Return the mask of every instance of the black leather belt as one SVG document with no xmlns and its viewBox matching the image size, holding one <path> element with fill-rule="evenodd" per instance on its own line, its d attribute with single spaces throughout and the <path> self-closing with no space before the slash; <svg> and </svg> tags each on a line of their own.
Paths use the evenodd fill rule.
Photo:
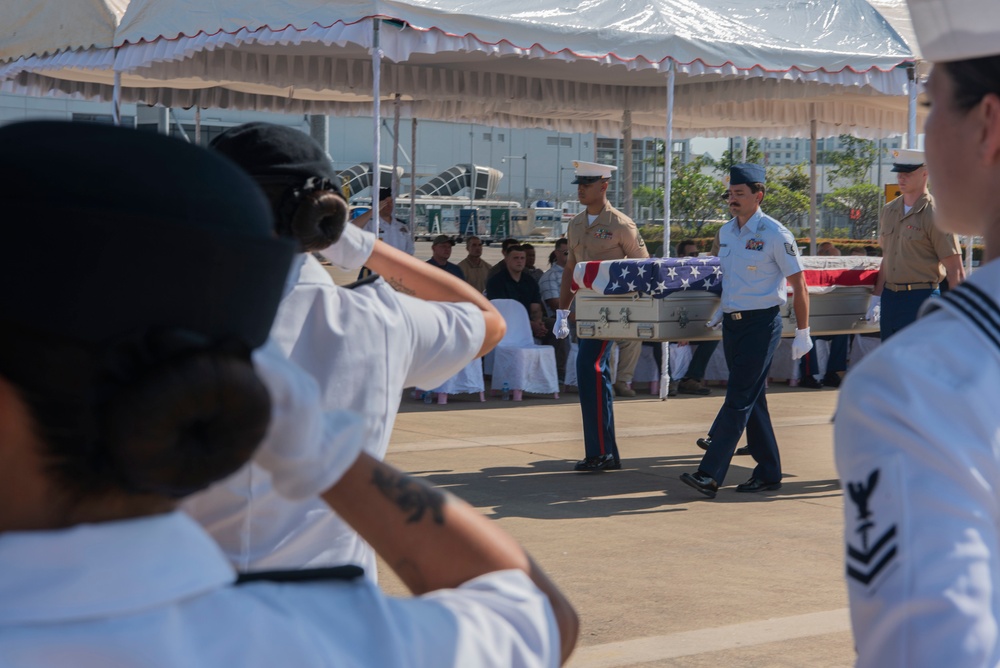
<svg viewBox="0 0 1000 668">
<path fill-rule="evenodd" d="M 884 287 L 894 292 L 898 292 L 924 289 L 935 290 L 939 288 L 937 283 L 924 282 L 922 283 L 907 283 L 901 284 L 889 283 L 885 283 Z"/>
<path fill-rule="evenodd" d="M 724 313 L 724 317 L 728 319 L 737 321 L 750 318 L 756 318 L 768 316 L 773 317 L 779 310 L 779 306 L 774 306 L 765 309 L 749 310 L 737 312 Z"/>
</svg>

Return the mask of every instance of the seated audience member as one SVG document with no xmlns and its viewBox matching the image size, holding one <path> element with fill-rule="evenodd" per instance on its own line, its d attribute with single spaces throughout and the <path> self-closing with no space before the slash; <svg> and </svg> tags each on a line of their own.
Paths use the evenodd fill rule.
<svg viewBox="0 0 1000 668">
<path fill-rule="evenodd" d="M 455 241 L 447 235 L 437 235 L 432 242 L 432 257 L 426 262 L 444 270 L 464 281 L 466 277 L 458 265 L 449 261 Z"/>
<path fill-rule="evenodd" d="M 576 640 L 577 620 L 571 606 L 513 539 L 474 509 L 361 453 L 355 415 L 322 415 L 312 380 L 265 344 L 296 247 L 275 235 L 268 202 L 252 179 L 216 154 L 154 133 L 83 123 L 33 122 L 0 127 L 0 202 L 8 214 L 36 224 L 6 226 L 0 253 L 0 448 L 0 666 L 327 666 L 331 664 L 379 666 L 543 666 L 566 660 Z M 417 598 L 388 598 L 353 568 L 304 574 L 259 573 L 240 577 L 202 528 L 175 508 L 178 500 L 243 467 L 251 457 L 280 472 L 289 487 L 331 487 L 330 501 L 396 569 Z M 79 167 L 75 176 L 53 189 L 52 166 L 63 162 Z M 55 239 L 75 252 L 38 272 Z M 273 438 L 272 427 L 289 424 L 287 413 L 294 413 L 295 438 Z M 414 518 L 414 499 L 429 511 Z"/>
<path fill-rule="evenodd" d="M 554 329 L 555 321 L 555 312 L 558 306 L 563 272 L 568 253 L 568 239 L 562 238 L 556 241 L 554 250 L 550 255 L 549 261 L 550 267 L 542 276 L 539 285 L 545 315 L 543 322 L 548 331 L 542 339 L 542 343 L 546 345 L 553 345 L 555 349 L 558 375 L 560 383 L 565 381 L 566 364 L 570 349 L 570 337 L 559 339 L 555 337 Z"/>
<path fill-rule="evenodd" d="M 868 254 L 865 248 L 856 246 L 851 249 L 850 254 L 852 256 L 867 256 Z"/>
<path fill-rule="evenodd" d="M 465 280 L 480 293 L 484 293 L 488 273 L 492 265 L 482 259 L 483 247 L 483 241 L 477 236 L 468 236 L 466 240 L 467 257 L 458 263 L 458 267 L 462 270 Z"/>
<path fill-rule="evenodd" d="M 520 245 L 516 238 L 509 237 L 501 241 L 501 252 L 504 260 L 505 259 L 509 250 L 512 246 Z M 487 281 L 501 271 L 505 266 L 504 261 L 502 260 L 490 268 L 487 277 Z"/>
<path fill-rule="evenodd" d="M 525 273 L 529 275 L 537 281 L 540 281 L 544 271 L 536 266 L 536 251 L 533 245 L 529 243 L 522 243 L 521 246 L 524 251 L 526 256 Z"/>
<path fill-rule="evenodd" d="M 843 374 L 846 372 L 850 335 L 846 334 L 825 336 L 813 336 L 813 348 L 800 359 L 800 379 L 799 386 L 814 389 L 819 389 L 825 386 L 836 388 L 840 386 Z M 821 380 L 814 377 L 819 373 L 816 344 L 816 340 L 824 340 L 830 342 L 830 349 L 825 372 Z M 842 252 L 831 242 L 827 241 L 821 243 L 817 251 L 817 256 L 840 256 Z"/>
<path fill-rule="evenodd" d="M 487 299 L 511 299 L 523 304 L 529 315 L 533 336 L 540 339 L 544 337 L 548 331 L 543 322 L 542 300 L 538 283 L 530 276 L 524 273 L 525 261 L 525 254 L 519 245 L 510 247 L 503 263 L 503 270 L 487 281 L 486 293 Z"/>
</svg>

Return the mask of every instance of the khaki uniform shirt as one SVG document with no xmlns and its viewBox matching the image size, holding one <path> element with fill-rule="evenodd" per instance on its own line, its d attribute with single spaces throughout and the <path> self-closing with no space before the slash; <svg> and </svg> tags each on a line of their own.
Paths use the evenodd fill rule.
<svg viewBox="0 0 1000 668">
<path fill-rule="evenodd" d="M 480 265 L 474 268 L 470 263 L 468 258 L 467 258 L 458 263 L 464 274 L 466 282 L 473 286 L 479 292 L 484 292 L 488 275 L 492 267 L 490 263 L 480 260 Z"/>
<path fill-rule="evenodd" d="M 609 204 L 598 216 L 592 225 L 588 225 L 588 215 L 585 209 L 570 222 L 567 232 L 568 246 L 567 266 L 573 266 L 576 262 L 613 260 L 627 258 L 648 258 L 649 254 L 644 242 L 632 220 Z"/>
<path fill-rule="evenodd" d="M 960 248 L 957 236 L 940 231 L 933 225 L 934 205 L 932 196 L 925 193 L 915 203 L 908 214 L 904 215 L 903 198 L 899 197 L 888 203 L 882 210 L 880 217 L 880 245 L 884 254 L 881 269 L 885 282 L 892 284 L 928 283 L 938 284 L 945 278 L 946 273 L 939 260 L 960 253 Z"/>
</svg>

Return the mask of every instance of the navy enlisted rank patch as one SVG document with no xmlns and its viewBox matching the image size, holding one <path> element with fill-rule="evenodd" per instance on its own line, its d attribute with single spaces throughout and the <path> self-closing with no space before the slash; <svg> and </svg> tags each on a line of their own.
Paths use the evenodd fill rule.
<svg viewBox="0 0 1000 668">
<path fill-rule="evenodd" d="M 745 248 L 748 250 L 763 251 L 764 247 L 764 241 L 760 239 L 756 238 L 751 238 L 747 243 Z"/>
<path fill-rule="evenodd" d="M 797 252 L 795 246 L 791 243 L 786 242 L 784 245 L 787 254 L 791 256 L 796 256 Z"/>
<path fill-rule="evenodd" d="M 847 524 L 845 532 L 846 548 L 846 573 L 849 578 L 868 590 L 872 590 L 893 570 L 893 566 L 901 559 L 899 552 L 898 519 L 900 515 L 898 501 L 894 500 L 892 492 L 892 480 L 883 481 L 881 494 L 874 494 L 880 488 L 881 468 L 873 468 L 865 480 L 849 481 L 845 485 L 851 505 L 845 504 Z"/>
</svg>

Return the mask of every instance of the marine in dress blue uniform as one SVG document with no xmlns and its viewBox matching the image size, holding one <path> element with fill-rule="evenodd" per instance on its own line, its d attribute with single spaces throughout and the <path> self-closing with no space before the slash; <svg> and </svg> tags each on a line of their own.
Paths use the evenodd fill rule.
<svg viewBox="0 0 1000 668">
<path fill-rule="evenodd" d="M 751 479 L 738 487 L 737 491 L 753 492 L 778 489 L 781 485 L 781 462 L 765 398 L 765 381 L 783 328 L 779 308 L 787 299 L 786 277 L 793 287 L 798 328 L 792 354 L 804 354 L 812 346 L 808 326 L 808 295 L 794 237 L 783 225 L 759 210 L 764 194 L 765 169 L 760 165 L 740 164 L 730 168 L 729 208 L 735 217 L 720 229 L 718 254 L 723 273 L 722 309 L 723 313 L 723 346 L 729 372 L 725 402 L 714 422 L 710 444 L 696 472 L 682 474 L 681 480 L 709 497 L 714 497 L 718 488 L 724 481 L 738 442 L 744 431 L 748 432 L 749 454 L 758 462 Z"/>
<path fill-rule="evenodd" d="M 577 176 L 572 183 L 578 184 L 578 200 L 588 208 L 572 219 L 567 232 L 568 253 L 560 291 L 560 307 L 554 328 L 557 337 L 564 338 L 568 333 L 567 327 L 560 336 L 560 325 L 568 316 L 572 295 L 571 289 L 573 269 L 577 261 L 597 261 L 648 257 L 648 251 L 633 221 L 608 203 L 606 196 L 607 184 L 615 167 L 582 161 L 573 161 Z M 609 364 L 612 341 L 580 338 L 576 365 L 585 441 L 586 457 L 575 464 L 575 470 L 583 472 L 620 469 L 621 465 L 615 437 L 612 388 Z M 620 358 L 622 366 L 629 365 Z"/>
</svg>

